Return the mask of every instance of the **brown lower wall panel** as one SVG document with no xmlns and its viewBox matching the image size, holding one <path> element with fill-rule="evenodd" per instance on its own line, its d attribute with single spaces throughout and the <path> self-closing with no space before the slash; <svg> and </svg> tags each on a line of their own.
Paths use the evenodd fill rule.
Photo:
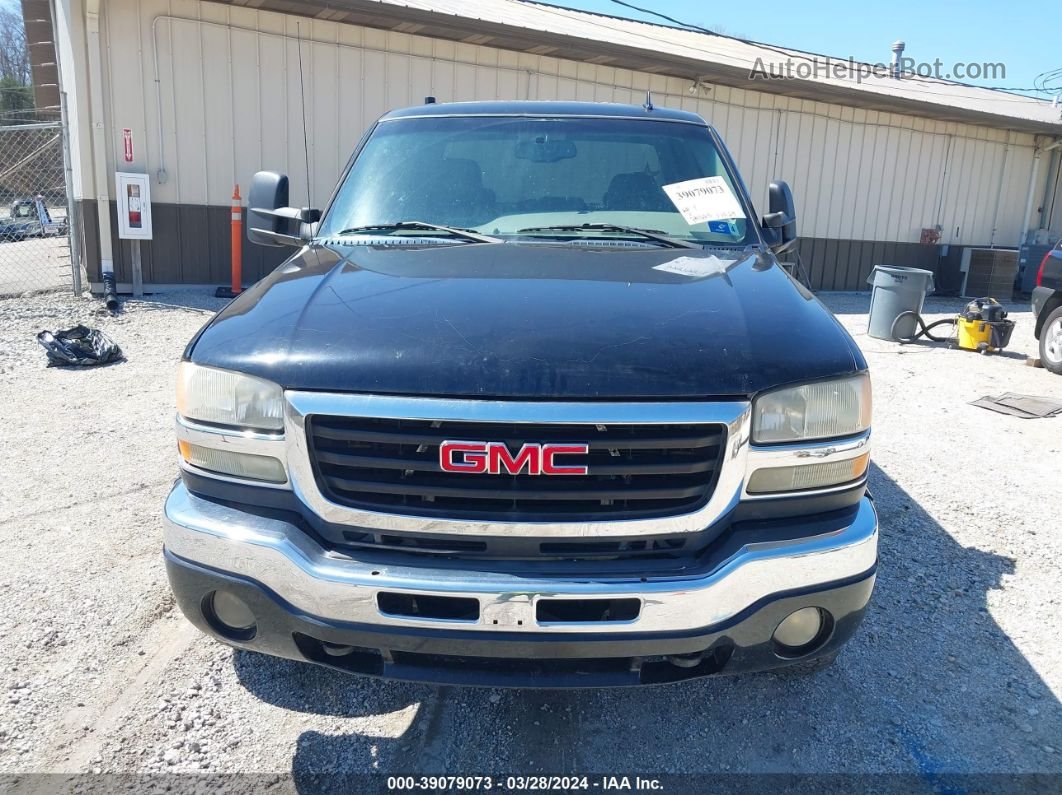
<svg viewBox="0 0 1062 795">
<path fill-rule="evenodd" d="M 231 208 L 227 206 L 181 205 L 151 203 L 154 240 L 141 242 L 141 258 L 144 284 L 230 284 Z M 250 284 L 260 279 L 276 267 L 293 251 L 289 248 L 267 247 L 252 244 L 244 238 L 242 249 L 243 283 Z M 100 281 L 100 260 L 99 229 L 96 200 L 86 200 L 77 203 L 82 219 L 85 262 L 90 282 Z M 132 282 L 131 263 L 132 241 L 118 239 L 116 204 L 110 202 L 110 219 L 114 266 L 117 282 Z"/>
<path fill-rule="evenodd" d="M 896 242 L 800 238 L 794 252 L 785 257 L 794 262 L 798 256 L 809 277 L 812 289 L 826 291 L 857 291 L 869 289 L 868 280 L 875 265 L 896 265 L 921 268 L 933 271 L 937 277 L 937 292 L 955 292 L 961 279 L 956 278 L 962 247 L 951 245 L 948 258 L 941 257 L 937 246 Z"/>
<path fill-rule="evenodd" d="M 144 284 L 228 284 L 230 280 L 230 206 L 177 205 L 152 203 L 154 239 L 140 244 Z M 947 255 L 941 255 L 939 247 L 914 243 L 829 239 L 804 237 L 799 240 L 791 260 L 798 254 L 809 276 L 813 290 L 834 291 L 856 291 L 869 289 L 867 281 L 874 267 L 883 264 L 924 268 L 935 272 L 937 293 L 957 293 L 961 285 L 959 269 L 963 246 L 950 246 Z M 252 284 L 274 269 L 293 251 L 289 248 L 262 247 L 243 240 L 243 267 L 244 284 Z M 96 201 L 86 200 L 77 203 L 83 219 L 85 258 L 91 282 L 100 281 L 100 256 Z M 131 283 L 131 241 L 118 240 L 116 208 L 112 201 L 110 214 L 116 278 L 121 283 Z"/>
</svg>

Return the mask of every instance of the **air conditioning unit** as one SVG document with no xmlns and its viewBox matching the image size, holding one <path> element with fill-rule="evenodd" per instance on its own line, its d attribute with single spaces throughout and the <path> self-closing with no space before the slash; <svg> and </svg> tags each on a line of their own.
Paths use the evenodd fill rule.
<svg viewBox="0 0 1062 795">
<path fill-rule="evenodd" d="M 1011 300 L 1018 271 L 1018 250 L 999 249 L 965 248 L 963 252 L 960 269 L 963 274 L 961 296 L 967 298 L 992 297 L 1002 301 Z"/>
</svg>

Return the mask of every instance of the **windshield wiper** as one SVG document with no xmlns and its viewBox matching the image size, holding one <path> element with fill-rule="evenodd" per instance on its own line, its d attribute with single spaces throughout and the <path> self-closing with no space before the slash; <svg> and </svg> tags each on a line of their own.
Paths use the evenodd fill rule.
<svg viewBox="0 0 1062 795">
<path fill-rule="evenodd" d="M 585 223 L 580 225 L 562 225 L 538 227 L 531 227 L 517 230 L 518 233 L 544 232 L 553 231 L 561 232 L 566 231 L 576 232 L 583 231 L 606 231 L 617 232 L 639 236 L 645 239 L 654 241 L 666 246 L 676 248 L 701 248 L 697 245 L 680 239 L 664 236 L 662 232 L 607 223 Z"/>
<path fill-rule="evenodd" d="M 378 232 L 386 233 L 404 229 L 413 230 L 428 230 L 447 233 L 461 239 L 483 243 L 503 243 L 501 239 L 478 233 L 471 230 L 417 221 L 403 221 L 399 222 L 369 225 L 345 229 L 338 233 L 339 236 L 352 235 L 361 233 Z"/>
</svg>

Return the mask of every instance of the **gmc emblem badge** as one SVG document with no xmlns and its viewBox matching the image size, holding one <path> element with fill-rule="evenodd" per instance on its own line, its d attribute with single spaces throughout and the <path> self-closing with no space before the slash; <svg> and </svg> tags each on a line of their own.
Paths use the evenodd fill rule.
<svg viewBox="0 0 1062 795">
<path fill-rule="evenodd" d="M 439 448 L 439 465 L 444 472 L 476 474 L 506 474 L 517 475 L 526 469 L 528 475 L 588 475 L 588 466 L 575 464 L 561 464 L 556 461 L 559 457 L 573 455 L 586 455 L 589 451 L 589 445 L 584 443 L 526 443 L 514 456 L 504 442 L 464 441 L 443 441 Z"/>
</svg>

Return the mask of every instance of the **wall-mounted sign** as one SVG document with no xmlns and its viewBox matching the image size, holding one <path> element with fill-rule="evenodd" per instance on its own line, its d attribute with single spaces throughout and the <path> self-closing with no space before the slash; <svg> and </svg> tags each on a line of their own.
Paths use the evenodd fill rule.
<svg viewBox="0 0 1062 795">
<path fill-rule="evenodd" d="M 122 132 L 123 148 L 123 157 L 125 162 L 132 163 L 134 159 L 133 141 L 132 130 L 129 128 L 123 128 Z"/>
<path fill-rule="evenodd" d="M 146 240 L 152 239 L 152 231 L 149 178 L 147 174 L 116 172 L 119 237 L 123 239 Z"/>
</svg>

